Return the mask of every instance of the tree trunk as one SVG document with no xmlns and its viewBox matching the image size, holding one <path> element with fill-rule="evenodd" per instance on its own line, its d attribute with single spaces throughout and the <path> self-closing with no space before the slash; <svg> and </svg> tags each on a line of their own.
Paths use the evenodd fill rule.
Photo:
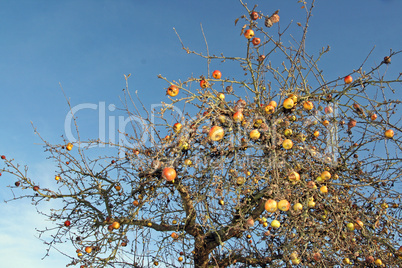
<svg viewBox="0 0 402 268">
<path fill-rule="evenodd" d="M 205 241 L 205 237 L 204 236 L 200 236 L 195 238 L 195 246 L 194 263 L 194 267 L 197 268 L 207 268 L 208 266 L 209 259 L 209 255 L 212 251 L 212 250 L 207 244 Z"/>
</svg>

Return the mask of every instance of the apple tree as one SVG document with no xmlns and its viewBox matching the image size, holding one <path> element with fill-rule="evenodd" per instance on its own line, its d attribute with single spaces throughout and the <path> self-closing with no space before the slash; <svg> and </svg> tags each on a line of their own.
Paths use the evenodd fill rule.
<svg viewBox="0 0 402 268">
<path fill-rule="evenodd" d="M 10 175 L 15 198 L 31 198 L 35 207 L 44 202 L 54 202 L 56 210 L 40 212 L 51 221 L 49 228 L 40 231 L 41 235 L 51 234 L 45 241 L 50 250 L 67 240 L 73 246 L 71 252 L 63 252 L 70 260 L 69 265 L 84 267 L 262 267 L 328 267 L 353 265 L 359 267 L 402 266 L 401 236 L 402 232 L 401 198 L 402 150 L 399 92 L 401 88 L 401 76 L 391 77 L 387 75 L 391 60 L 400 60 L 400 51 L 390 51 L 377 66 L 368 66 L 364 63 L 340 77 L 325 77 L 317 62 L 330 50 L 324 49 L 313 55 L 306 50 L 306 35 L 314 4 L 306 7 L 306 23 L 290 26 L 282 31 L 276 28 L 281 16 L 278 11 L 261 11 L 240 1 L 245 13 L 234 21 L 245 43 L 245 56 L 204 55 L 181 44 L 186 52 L 203 58 L 208 64 L 208 73 L 175 81 L 159 74 L 166 83 L 166 98 L 158 109 L 150 111 L 138 109 L 130 92 L 126 75 L 125 106 L 127 113 L 141 118 L 125 136 L 135 147 L 116 144 L 117 152 L 95 155 L 93 147 L 102 144 L 100 140 L 80 140 L 74 143 L 64 139 L 58 144 L 51 144 L 42 138 L 50 159 L 56 162 L 55 187 L 42 189 L 16 161 L 4 156 L 1 171 Z M 215 62 L 236 62 L 244 76 L 236 78 L 213 68 Z M 300 40 L 288 46 L 281 40 L 293 26 L 302 32 Z M 281 64 L 274 65 L 269 57 L 281 57 Z"/>
</svg>

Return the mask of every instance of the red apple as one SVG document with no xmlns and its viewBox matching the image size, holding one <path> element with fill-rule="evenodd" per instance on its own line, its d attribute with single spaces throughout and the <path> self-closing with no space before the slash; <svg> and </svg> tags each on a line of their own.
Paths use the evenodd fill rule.
<svg viewBox="0 0 402 268">
<path fill-rule="evenodd" d="M 255 36 L 252 40 L 252 44 L 255 46 L 259 45 L 261 43 L 261 39 L 256 37 Z"/>
<path fill-rule="evenodd" d="M 345 83 L 348 84 L 352 83 L 353 79 L 352 76 L 349 75 L 345 77 L 344 80 Z"/>
<path fill-rule="evenodd" d="M 71 224 L 72 223 L 68 220 L 67 219 L 64 223 L 64 226 L 69 227 Z"/>
<path fill-rule="evenodd" d="M 259 15 L 256 11 L 252 11 L 254 12 L 251 12 L 250 16 L 252 20 L 257 20 L 259 17 Z"/>
<path fill-rule="evenodd" d="M 1 159 L 5 160 L 7 158 L 3 155 L 2 154 Z"/>
<path fill-rule="evenodd" d="M 207 88 L 209 85 L 208 81 L 207 81 L 203 79 L 200 81 L 200 87 L 203 88 Z"/>
<path fill-rule="evenodd" d="M 212 74 L 213 78 L 218 79 L 220 79 L 222 76 L 221 72 L 219 70 L 215 70 Z"/>
</svg>

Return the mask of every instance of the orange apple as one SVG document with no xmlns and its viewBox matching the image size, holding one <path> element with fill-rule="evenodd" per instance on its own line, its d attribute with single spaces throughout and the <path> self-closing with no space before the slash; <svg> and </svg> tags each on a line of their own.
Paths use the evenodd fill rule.
<svg viewBox="0 0 402 268">
<path fill-rule="evenodd" d="M 288 211 L 290 208 L 290 203 L 288 201 L 284 199 L 284 200 L 279 201 L 278 204 L 278 209 L 282 211 Z"/>
<path fill-rule="evenodd" d="M 377 114 L 373 113 L 374 114 L 371 114 L 370 118 L 373 122 L 374 121 L 377 119 Z"/>
<path fill-rule="evenodd" d="M 276 108 L 277 106 L 277 102 L 272 100 L 273 101 L 271 101 L 267 104 L 270 105 Z"/>
<path fill-rule="evenodd" d="M 114 222 L 113 222 L 111 226 L 112 226 L 113 229 L 119 229 L 120 227 L 120 223 L 116 221 Z"/>
<path fill-rule="evenodd" d="M 73 144 L 72 143 L 68 143 L 66 146 L 66 149 L 69 151 L 71 151 L 73 147 Z"/>
<path fill-rule="evenodd" d="M 352 76 L 349 75 L 345 77 L 344 80 L 345 84 L 349 84 L 352 83 L 353 79 Z"/>
<path fill-rule="evenodd" d="M 278 14 L 273 14 L 270 18 L 270 19 L 272 23 L 276 23 L 279 22 L 280 18 Z"/>
<path fill-rule="evenodd" d="M 182 128 L 182 124 L 180 123 L 176 123 L 173 125 L 173 129 L 175 133 L 179 133 L 180 132 Z"/>
<path fill-rule="evenodd" d="M 247 29 L 244 34 L 244 36 L 248 39 L 252 39 L 250 38 L 254 37 L 254 31 L 251 29 Z"/>
<path fill-rule="evenodd" d="M 219 70 L 215 70 L 212 74 L 213 78 L 218 79 L 220 79 L 222 76 L 221 72 Z"/>
<path fill-rule="evenodd" d="M 357 121 L 355 119 L 351 119 L 348 123 L 348 128 L 350 129 L 356 126 Z"/>
<path fill-rule="evenodd" d="M 55 175 L 55 180 L 58 181 L 61 179 L 59 175 L 57 175 L 56 177 Z"/>
<path fill-rule="evenodd" d="M 224 131 L 222 127 L 218 126 L 213 126 L 210 130 L 208 135 L 211 140 L 213 141 L 217 141 L 221 140 L 224 136 Z"/>
<path fill-rule="evenodd" d="M 314 108 L 314 104 L 310 101 L 307 101 L 303 103 L 303 108 L 306 110 L 312 110 Z"/>
<path fill-rule="evenodd" d="M 291 149 L 293 147 L 293 143 L 292 140 L 288 139 L 285 139 L 282 144 L 283 148 L 287 150 Z"/>
<path fill-rule="evenodd" d="M 355 228 L 359 230 L 362 228 L 363 228 L 364 225 L 362 221 L 361 220 L 356 220 L 355 227 Z"/>
<path fill-rule="evenodd" d="M 170 167 L 165 167 L 167 168 L 164 168 L 162 172 L 162 176 L 165 180 L 170 181 L 174 181 L 175 177 L 176 179 L 177 174 L 174 168 Z"/>
<path fill-rule="evenodd" d="M 177 96 L 179 92 L 179 88 L 175 85 L 171 85 L 167 90 L 167 93 L 166 94 L 172 97 L 173 97 Z"/>
<path fill-rule="evenodd" d="M 324 126 L 328 126 L 330 124 L 328 120 L 325 120 L 322 122 Z"/>
<path fill-rule="evenodd" d="M 264 109 L 266 114 L 271 114 L 275 112 L 275 107 L 269 104 L 267 105 L 266 105 Z"/>
<path fill-rule="evenodd" d="M 293 108 L 294 104 L 294 103 L 293 99 L 289 98 L 288 98 L 286 99 L 285 99 L 283 103 L 283 107 L 286 109 L 290 109 Z"/>
<path fill-rule="evenodd" d="M 387 129 L 389 130 L 386 130 L 384 134 L 386 138 L 393 138 L 394 134 L 394 131 L 391 129 Z"/>
<path fill-rule="evenodd" d="M 376 258 L 375 263 L 377 266 L 382 266 L 383 264 L 382 260 L 381 259 L 377 259 Z"/>
<path fill-rule="evenodd" d="M 255 129 L 251 131 L 249 135 L 252 140 L 256 140 L 259 139 L 261 134 L 260 133 L 257 129 Z"/>
<path fill-rule="evenodd" d="M 277 209 L 277 203 L 276 201 L 272 199 L 268 199 L 265 203 L 265 210 L 267 210 L 267 211 L 272 213 L 276 211 Z"/>
<path fill-rule="evenodd" d="M 85 252 L 89 254 L 90 253 L 92 252 L 92 247 L 88 246 L 86 247 L 85 248 Z"/>
<path fill-rule="evenodd" d="M 331 173 L 327 171 L 323 171 L 321 174 L 321 178 L 324 180 L 329 180 L 331 177 Z"/>
<path fill-rule="evenodd" d="M 312 134 L 316 137 L 318 137 L 320 134 L 320 132 L 318 131 L 316 131 Z"/>
<path fill-rule="evenodd" d="M 244 120 L 244 116 L 242 112 L 240 111 L 238 111 L 233 114 L 233 118 L 235 122 L 240 122 Z"/>
<path fill-rule="evenodd" d="M 320 191 L 320 192 L 324 194 L 328 193 L 328 189 L 327 186 L 323 185 L 325 186 L 321 186 Z"/>
</svg>

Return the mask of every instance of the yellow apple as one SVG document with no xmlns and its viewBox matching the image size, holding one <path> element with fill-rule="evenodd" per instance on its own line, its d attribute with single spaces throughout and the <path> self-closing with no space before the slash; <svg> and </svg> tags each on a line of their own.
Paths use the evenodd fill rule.
<svg viewBox="0 0 402 268">
<path fill-rule="evenodd" d="M 342 262 L 343 262 L 343 264 L 347 265 L 351 264 L 351 262 L 349 258 L 344 258 Z"/>
<path fill-rule="evenodd" d="M 247 29 L 244 34 L 244 36 L 248 39 L 252 39 L 250 38 L 254 37 L 254 31 L 251 29 Z"/>
<path fill-rule="evenodd" d="M 291 98 L 293 100 L 294 104 L 296 104 L 298 99 L 297 97 L 298 96 L 294 94 L 290 94 L 289 93 L 288 98 Z"/>
<path fill-rule="evenodd" d="M 293 133 L 292 129 L 287 129 L 284 131 L 284 135 L 287 136 L 293 135 L 291 134 Z"/>
<path fill-rule="evenodd" d="M 286 109 L 290 109 L 293 108 L 294 104 L 294 103 L 293 99 L 289 98 L 288 98 L 286 99 L 285 99 L 283 103 L 283 107 Z"/>
<path fill-rule="evenodd" d="M 264 109 L 266 114 L 271 114 L 275 112 L 275 107 L 269 104 L 267 105 L 266 105 Z"/>
<path fill-rule="evenodd" d="M 282 144 L 283 148 L 287 150 L 291 149 L 293 147 L 293 143 L 292 140 L 288 139 L 285 139 Z"/>
<path fill-rule="evenodd" d="M 297 212 L 302 210 L 303 209 L 303 205 L 300 203 L 295 203 L 293 207 L 294 210 L 297 211 Z"/>
<path fill-rule="evenodd" d="M 274 220 L 271 222 L 271 226 L 275 229 L 278 229 L 280 226 L 281 225 L 279 221 L 278 220 Z"/>
<path fill-rule="evenodd" d="M 256 140 L 259 139 L 261 134 L 260 133 L 257 129 L 255 129 L 251 131 L 249 135 L 249 136 L 252 140 Z"/>
<path fill-rule="evenodd" d="M 350 231 L 352 231 L 356 228 L 355 227 L 354 223 L 349 222 L 346 227 L 348 227 L 346 228 Z"/>
<path fill-rule="evenodd" d="M 294 171 L 289 173 L 288 178 L 290 181 L 299 181 L 300 179 L 300 174 Z"/>
</svg>

